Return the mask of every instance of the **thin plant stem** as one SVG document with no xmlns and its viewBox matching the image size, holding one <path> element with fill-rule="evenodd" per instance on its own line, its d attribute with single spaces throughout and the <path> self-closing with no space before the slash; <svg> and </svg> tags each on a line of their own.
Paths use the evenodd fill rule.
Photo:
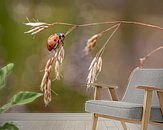
<svg viewBox="0 0 163 130">
<path fill-rule="evenodd" d="M 105 33 L 109 31 L 117 26 L 117 24 L 114 25 L 100 32 L 99 34 L 103 35 Z"/>
<path fill-rule="evenodd" d="M 162 27 L 155 25 L 141 22 L 133 21 L 127 21 L 123 20 L 121 21 L 114 21 L 100 22 L 91 23 L 85 24 L 75 24 L 60 22 L 55 22 L 51 24 L 52 26 L 55 25 L 62 25 L 71 26 L 82 27 L 93 26 L 98 25 L 113 24 L 132 24 L 144 26 L 158 29 L 163 30 L 163 27 Z"/>
<path fill-rule="evenodd" d="M 128 24 L 132 24 L 139 25 L 143 26 L 150 27 L 158 29 L 163 30 L 163 27 L 161 27 L 156 25 L 144 23 L 140 22 L 128 21 L 121 21 L 121 23 Z"/>
<path fill-rule="evenodd" d="M 125 21 L 121 20 L 123 21 L 115 21 L 101 22 L 92 23 L 86 24 L 81 24 L 77 26 L 81 27 L 90 26 L 98 25 L 111 24 L 119 24 L 117 23 L 126 24 L 132 24 L 139 25 L 143 26 L 150 27 L 158 29 L 163 30 L 163 27 L 158 26 L 156 25 L 139 22 L 131 21 Z"/>
<path fill-rule="evenodd" d="M 98 22 L 85 24 L 79 24 L 78 27 L 83 27 L 92 26 L 99 25 L 112 24 L 117 24 L 121 22 L 118 21 L 110 21 L 106 22 Z"/>
<path fill-rule="evenodd" d="M 75 25 L 69 29 L 65 34 L 65 36 L 66 36 L 78 27 Z"/>
<path fill-rule="evenodd" d="M 58 93 L 57 93 L 51 89 L 51 90 L 54 94 L 58 96 Z"/>
<path fill-rule="evenodd" d="M 162 50 L 163 48 L 163 46 L 161 46 L 151 51 L 145 56 L 144 57 L 139 59 L 140 61 L 140 63 L 139 67 L 142 68 L 145 62 L 150 56 L 158 51 Z"/>
<path fill-rule="evenodd" d="M 114 35 L 119 28 L 120 27 L 120 23 L 118 24 L 117 24 L 111 27 L 110 29 L 116 28 L 115 29 L 111 34 L 105 43 L 102 47 L 97 53 L 96 56 L 98 57 L 102 56 L 103 53 L 106 47 L 106 46 Z"/>
<path fill-rule="evenodd" d="M 57 25 L 61 25 L 72 26 L 76 26 L 76 24 L 67 23 L 61 22 L 55 22 L 50 25 L 52 26 Z"/>
</svg>

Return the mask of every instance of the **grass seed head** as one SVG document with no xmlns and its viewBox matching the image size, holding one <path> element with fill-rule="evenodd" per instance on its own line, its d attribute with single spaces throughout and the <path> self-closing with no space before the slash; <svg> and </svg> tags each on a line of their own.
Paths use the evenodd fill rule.
<svg viewBox="0 0 163 130">
<path fill-rule="evenodd" d="M 34 35 L 44 30 L 45 29 L 50 27 L 52 25 L 50 24 L 49 24 L 41 22 L 27 22 L 29 23 L 25 23 L 25 25 L 32 27 L 31 29 L 25 32 L 26 33 L 33 35 Z"/>
<path fill-rule="evenodd" d="M 102 35 L 98 34 L 93 35 L 91 38 L 89 38 L 86 44 L 86 46 L 84 50 L 87 55 L 95 46 L 97 42 L 97 39 Z"/>
<path fill-rule="evenodd" d="M 88 88 L 91 86 L 88 84 L 93 83 L 97 80 L 97 78 L 98 76 L 101 71 L 102 65 L 102 58 L 100 57 L 95 57 L 92 61 L 89 68 L 89 72 L 87 78 L 87 88 Z"/>
<path fill-rule="evenodd" d="M 45 67 L 44 72 L 44 73 L 40 87 L 41 91 L 43 91 L 44 95 L 44 100 L 45 106 L 47 106 L 51 100 L 51 81 L 50 77 L 52 69 L 52 65 L 54 64 L 55 74 L 55 78 L 56 80 L 60 80 L 62 76 L 62 67 L 64 56 L 64 50 L 63 46 L 61 46 L 54 51 L 54 55 L 48 59 L 48 60 Z"/>
</svg>

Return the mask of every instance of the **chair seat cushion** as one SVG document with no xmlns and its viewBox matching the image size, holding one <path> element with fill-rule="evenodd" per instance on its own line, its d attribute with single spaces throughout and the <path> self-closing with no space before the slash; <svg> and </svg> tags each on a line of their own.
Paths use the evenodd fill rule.
<svg viewBox="0 0 163 130">
<path fill-rule="evenodd" d="M 115 101 L 97 100 L 90 100 L 86 102 L 85 106 L 85 110 L 88 112 L 100 114 L 105 115 L 116 117 L 123 118 L 131 120 L 141 120 L 142 118 L 143 105 L 141 104 L 131 103 L 127 102 Z M 156 122 L 163 122 L 163 114 L 162 116 L 160 108 L 156 107 L 152 107 L 150 120 Z"/>
</svg>

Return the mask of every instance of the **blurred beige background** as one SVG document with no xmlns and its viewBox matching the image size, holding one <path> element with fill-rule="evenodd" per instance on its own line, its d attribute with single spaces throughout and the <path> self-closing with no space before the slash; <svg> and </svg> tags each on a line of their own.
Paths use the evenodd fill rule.
<svg viewBox="0 0 163 130">
<path fill-rule="evenodd" d="M 43 22 L 57 22 L 55 21 L 81 24 L 86 23 L 105 21 L 123 20 L 136 21 L 158 25 L 163 27 L 163 4 L 162 0 L 140 0 L 136 1 L 132 0 L 76 0 L 30 0 L 7 0 L 3 1 L 0 1 L 0 65 L 1 67 L 10 62 L 16 63 L 13 74 L 9 77 L 7 87 L 0 92 L 0 105 L 4 104 L 12 95 L 21 90 L 36 91 L 40 92 L 39 87 L 43 73 L 39 71 L 44 68 L 45 63 L 49 56 L 49 53 L 46 48 L 46 39 L 52 34 L 56 32 L 66 32 L 68 28 L 64 26 L 57 26 L 51 29 L 42 32 L 34 38 L 29 35 L 23 33 L 29 29 L 22 23 L 27 22 L 26 17 L 33 21 L 33 18 L 38 19 Z M 108 27 L 108 25 L 101 25 L 97 26 L 87 27 L 80 28 L 72 32 L 65 40 L 65 54 L 66 52 L 64 63 L 64 78 L 60 81 L 55 81 L 52 85 L 55 92 L 59 94 L 58 96 L 53 95 L 53 99 L 49 106 L 45 108 L 42 99 L 36 101 L 31 104 L 18 108 L 13 109 L 12 111 L 27 112 L 84 112 L 84 103 L 88 98 L 92 98 L 92 90 L 86 91 L 86 79 L 88 72 L 88 67 L 95 54 L 105 41 L 109 33 L 98 42 L 97 47 L 88 56 L 84 56 L 83 49 L 88 38 Z M 135 25 L 123 24 L 108 45 L 103 56 L 103 66 L 97 82 L 108 84 L 114 84 L 119 86 L 118 93 L 121 98 L 124 93 L 130 72 L 138 65 L 138 59 L 146 55 L 147 53 L 163 44 L 163 31 L 146 27 Z M 144 67 L 163 67 L 163 61 L 162 57 L 163 51 L 160 51 L 152 56 L 146 63 Z M 104 95 L 107 95 L 104 90 Z"/>
</svg>

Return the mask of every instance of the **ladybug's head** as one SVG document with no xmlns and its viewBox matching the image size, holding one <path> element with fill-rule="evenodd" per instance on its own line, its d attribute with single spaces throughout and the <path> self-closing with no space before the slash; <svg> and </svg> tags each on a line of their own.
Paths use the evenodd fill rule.
<svg viewBox="0 0 163 130">
<path fill-rule="evenodd" d="M 64 33 L 57 33 L 59 37 L 60 40 L 64 41 L 65 36 Z"/>
<path fill-rule="evenodd" d="M 48 39 L 47 44 L 47 48 L 49 51 L 53 51 L 51 50 L 56 49 L 59 43 L 59 35 L 57 34 L 53 34 L 55 35 L 51 35 Z"/>
</svg>

